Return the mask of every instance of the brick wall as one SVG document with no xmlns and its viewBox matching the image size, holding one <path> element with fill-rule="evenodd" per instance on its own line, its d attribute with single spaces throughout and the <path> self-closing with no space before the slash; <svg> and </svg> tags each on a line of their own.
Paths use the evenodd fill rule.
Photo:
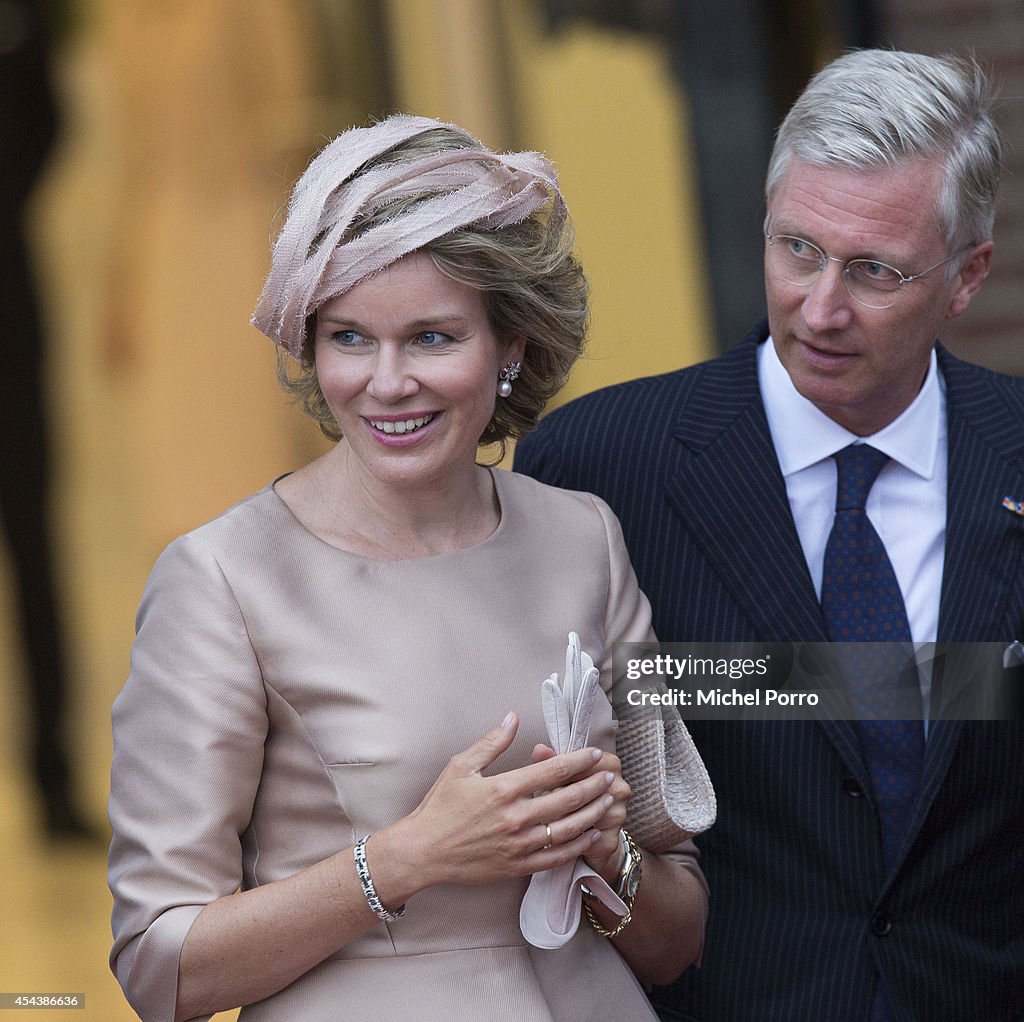
<svg viewBox="0 0 1024 1022">
<path fill-rule="evenodd" d="M 1001 99 L 996 115 L 1006 140 L 1005 166 L 997 211 L 994 237 L 996 245 L 992 271 L 981 292 L 962 316 L 946 325 L 941 338 L 960 357 L 1006 372 L 1024 376 L 1024 0 L 884 0 L 880 5 L 885 34 L 896 48 L 927 53 L 971 52 L 994 76 Z"/>
</svg>

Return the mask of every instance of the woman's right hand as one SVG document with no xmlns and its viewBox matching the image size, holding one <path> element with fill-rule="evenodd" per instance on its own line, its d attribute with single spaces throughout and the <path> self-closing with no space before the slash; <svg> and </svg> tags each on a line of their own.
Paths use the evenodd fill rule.
<svg viewBox="0 0 1024 1022">
<path fill-rule="evenodd" d="M 386 903 L 398 904 L 414 892 L 409 885 L 414 875 L 416 890 L 440 883 L 481 884 L 549 869 L 585 855 L 601 837 L 593 825 L 602 819 L 613 800 L 609 792 L 615 776 L 609 772 L 592 772 L 602 753 L 590 747 L 486 778 L 482 773 L 513 743 L 520 722 L 512 712 L 499 727 L 451 759 L 415 811 L 391 827 L 376 833 L 368 844 L 368 855 L 378 893 Z"/>
</svg>

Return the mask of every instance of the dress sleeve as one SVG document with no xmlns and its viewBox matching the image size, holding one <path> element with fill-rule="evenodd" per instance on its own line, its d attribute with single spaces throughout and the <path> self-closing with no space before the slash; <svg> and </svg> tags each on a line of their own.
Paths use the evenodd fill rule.
<svg viewBox="0 0 1024 1022">
<path fill-rule="evenodd" d="M 144 592 L 139 611 L 129 679 L 113 707 L 114 752 L 109 810 L 113 832 L 108 875 L 113 898 L 111 966 L 131 1005 L 145 1022 L 173 1022 L 180 951 L 189 927 L 205 905 L 238 889 L 242 879 L 242 835 L 248 827 L 261 773 L 267 725 L 267 705 L 260 668 L 230 584 L 202 538 L 192 534 L 174 542 L 158 560 Z"/>
<path fill-rule="evenodd" d="M 611 509 L 599 498 L 593 497 L 594 502 L 604 521 L 609 550 L 610 574 L 609 590 L 605 622 L 605 657 L 600 667 L 603 676 L 606 672 L 611 676 L 614 645 L 619 642 L 656 642 L 651 620 L 650 604 L 639 587 L 625 544 L 620 524 Z M 707 921 L 708 887 L 699 863 L 699 850 L 690 838 L 660 853 L 662 857 L 673 860 L 695 877 L 704 895 L 704 917 Z M 630 782 L 629 773 L 624 771 L 625 781 Z"/>
<path fill-rule="evenodd" d="M 640 588 L 626 548 L 620 523 L 606 503 L 598 497 L 590 495 L 603 521 L 608 545 L 609 567 L 609 588 L 605 618 L 605 658 L 600 667 L 602 674 L 612 671 L 612 653 L 616 642 L 654 642 L 655 638 L 651 622 L 651 610 L 648 600 Z"/>
</svg>

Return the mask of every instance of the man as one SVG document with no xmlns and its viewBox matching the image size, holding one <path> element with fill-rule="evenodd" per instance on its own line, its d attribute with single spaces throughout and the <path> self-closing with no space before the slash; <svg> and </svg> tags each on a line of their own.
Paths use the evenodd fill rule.
<svg viewBox="0 0 1024 1022">
<path fill-rule="evenodd" d="M 1000 148 L 983 75 L 972 61 L 867 49 L 840 57 L 813 79 L 780 128 L 768 172 L 764 262 L 769 319 L 729 353 L 702 365 L 594 393 L 551 415 L 517 451 L 516 468 L 561 486 L 597 492 L 620 516 L 639 580 L 653 604 L 655 628 L 663 641 L 822 641 L 845 638 L 837 608 L 852 596 L 831 564 L 854 515 L 858 557 L 891 582 L 894 601 L 870 593 L 861 608 L 869 629 L 894 627 L 905 640 L 1008 643 L 1024 634 L 1024 518 L 1013 508 L 1024 496 L 1024 383 L 958 361 L 935 343 L 943 321 L 964 311 L 988 274 Z M 719 821 L 698 843 L 713 896 L 702 966 L 653 996 L 664 1019 L 705 1019 L 709 1022 L 1021 1019 L 1024 1014 L 1024 730 L 1016 721 L 932 721 L 896 738 L 897 722 L 693 722 L 692 730 L 718 792 Z M 866 498 L 849 499 L 850 480 L 839 485 L 848 450 L 875 458 Z"/>
</svg>

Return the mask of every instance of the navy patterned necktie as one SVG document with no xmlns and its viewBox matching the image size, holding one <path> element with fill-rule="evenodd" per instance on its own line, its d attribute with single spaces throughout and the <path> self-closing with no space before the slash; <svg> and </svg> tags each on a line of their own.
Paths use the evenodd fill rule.
<svg viewBox="0 0 1024 1022">
<path fill-rule="evenodd" d="M 923 728 L 920 718 L 920 693 L 916 670 L 906 668 L 912 654 L 911 635 L 903 598 L 885 547 L 864 511 L 868 493 L 889 456 L 867 445 L 851 445 L 835 455 L 838 476 L 835 518 L 825 551 L 821 604 L 828 636 L 834 643 L 874 643 L 862 653 L 853 646 L 840 646 L 838 657 L 855 710 L 873 718 L 856 722 L 880 819 L 883 850 L 887 866 L 893 866 L 919 784 L 924 747 Z M 872 1008 L 871 1022 L 892 1018 L 881 983 Z M 912 719 L 897 719 L 901 713 Z"/>
<path fill-rule="evenodd" d="M 921 692 L 915 672 L 903 669 L 913 651 L 903 598 L 884 544 L 864 511 L 869 490 L 890 457 L 864 443 L 851 444 L 835 456 L 839 479 L 836 491 L 836 516 L 825 550 L 824 572 L 821 584 L 821 609 L 830 641 L 843 643 L 864 642 L 889 644 L 865 648 L 863 655 L 845 646 L 841 659 L 854 708 L 872 719 L 859 721 L 857 725 L 882 822 L 882 841 L 888 863 L 892 865 L 918 784 L 925 750 L 924 729 L 920 720 L 892 719 L 901 715 L 920 718 Z"/>
</svg>

